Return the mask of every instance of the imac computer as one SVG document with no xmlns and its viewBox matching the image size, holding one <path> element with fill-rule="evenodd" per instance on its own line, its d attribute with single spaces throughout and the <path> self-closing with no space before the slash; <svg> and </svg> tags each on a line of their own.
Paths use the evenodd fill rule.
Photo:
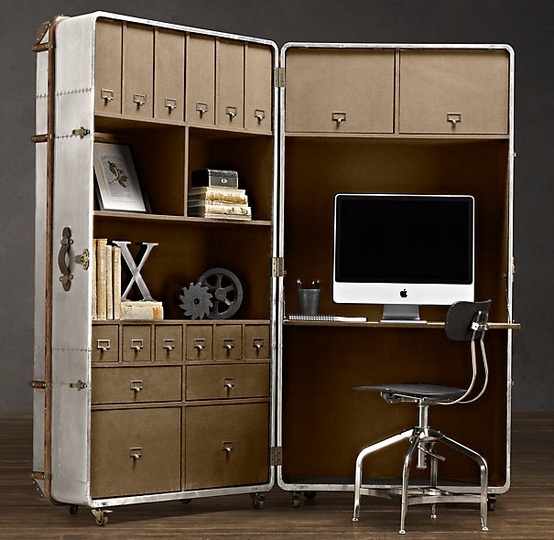
<svg viewBox="0 0 554 540">
<path fill-rule="evenodd" d="M 384 304 L 383 322 L 419 322 L 419 305 L 449 305 L 460 300 L 474 301 L 475 199 L 468 195 L 352 194 L 341 193 L 335 196 L 334 215 L 333 302 L 357 304 Z"/>
</svg>

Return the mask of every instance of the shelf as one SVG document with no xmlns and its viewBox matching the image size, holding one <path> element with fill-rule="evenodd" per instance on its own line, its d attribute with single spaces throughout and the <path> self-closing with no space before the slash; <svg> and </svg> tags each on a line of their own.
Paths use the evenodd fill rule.
<svg viewBox="0 0 554 540">
<path fill-rule="evenodd" d="M 444 329 L 446 323 L 435 321 L 409 323 L 401 322 L 382 322 L 378 321 L 356 322 L 313 321 L 292 321 L 284 318 L 283 323 L 285 326 L 334 327 L 347 327 L 386 328 L 430 329 Z M 493 322 L 489 323 L 489 330 L 517 330 L 521 328 L 520 323 L 508 323 Z"/>
<path fill-rule="evenodd" d="M 93 212 L 95 218 L 115 219 L 119 220 L 123 219 L 140 222 L 171 223 L 177 224 L 214 225 L 218 226 L 224 224 L 227 226 L 262 226 L 271 227 L 271 221 L 267 220 L 246 220 L 220 219 L 209 219 L 205 218 L 155 214 L 97 210 Z"/>
</svg>

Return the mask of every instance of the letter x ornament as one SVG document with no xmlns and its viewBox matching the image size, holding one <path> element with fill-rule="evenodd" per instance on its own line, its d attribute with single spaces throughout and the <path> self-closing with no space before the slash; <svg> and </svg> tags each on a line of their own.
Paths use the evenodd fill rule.
<svg viewBox="0 0 554 540">
<path fill-rule="evenodd" d="M 141 257 L 137 265 L 128 247 L 132 243 L 129 241 L 113 241 L 114 244 L 120 247 L 123 258 L 131 273 L 131 278 L 125 290 L 122 295 L 121 299 L 125 301 L 134 284 L 136 284 L 145 301 L 154 301 L 144 280 L 140 273 L 153 248 L 159 244 L 156 243 L 143 242 L 141 251 L 138 256 Z"/>
</svg>

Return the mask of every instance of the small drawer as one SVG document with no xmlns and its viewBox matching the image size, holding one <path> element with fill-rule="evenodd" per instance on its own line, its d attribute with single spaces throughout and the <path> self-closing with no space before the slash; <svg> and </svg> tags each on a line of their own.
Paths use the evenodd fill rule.
<svg viewBox="0 0 554 540">
<path fill-rule="evenodd" d="M 92 369 L 92 404 L 113 404 L 181 401 L 181 366 L 162 366 L 149 366 L 147 367 L 100 367 Z"/>
<path fill-rule="evenodd" d="M 270 330 L 269 325 L 248 325 L 250 324 L 244 326 L 244 360 L 266 360 L 270 358 L 271 349 L 270 334 Z"/>
<path fill-rule="evenodd" d="M 242 358 L 242 325 L 217 325 L 214 329 L 214 358 L 217 360 L 238 360 Z"/>
<path fill-rule="evenodd" d="M 151 360 L 151 336 L 150 338 L 151 329 L 149 325 L 129 325 L 123 327 L 122 354 L 124 362 L 147 362 Z"/>
<path fill-rule="evenodd" d="M 92 411 L 91 419 L 91 497 L 96 498 L 178 491 L 181 486 L 181 409 L 177 407 L 161 408 Z"/>
<path fill-rule="evenodd" d="M 92 362 L 118 362 L 119 356 L 118 352 L 119 346 L 119 329 L 117 325 L 92 325 Z"/>
<path fill-rule="evenodd" d="M 207 365 L 187 366 L 186 371 L 186 400 L 190 401 L 199 400 L 226 399 L 257 397 L 269 397 L 269 364 L 230 364 L 228 365 Z"/>
<path fill-rule="evenodd" d="M 212 358 L 212 325 L 187 325 L 186 330 L 186 356 L 187 360 L 207 360 Z"/>
<path fill-rule="evenodd" d="M 181 325 L 157 325 L 155 328 L 155 361 L 181 361 L 183 349 L 182 345 L 183 341 L 183 330 Z"/>
</svg>

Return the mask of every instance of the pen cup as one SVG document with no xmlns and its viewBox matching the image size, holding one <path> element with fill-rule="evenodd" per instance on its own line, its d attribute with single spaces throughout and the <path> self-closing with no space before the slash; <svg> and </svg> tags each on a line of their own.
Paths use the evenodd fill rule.
<svg viewBox="0 0 554 540">
<path fill-rule="evenodd" d="M 299 309 L 301 314 L 306 315 L 317 315 L 319 307 L 320 295 L 321 290 L 318 288 L 298 288 L 298 295 Z"/>
</svg>

